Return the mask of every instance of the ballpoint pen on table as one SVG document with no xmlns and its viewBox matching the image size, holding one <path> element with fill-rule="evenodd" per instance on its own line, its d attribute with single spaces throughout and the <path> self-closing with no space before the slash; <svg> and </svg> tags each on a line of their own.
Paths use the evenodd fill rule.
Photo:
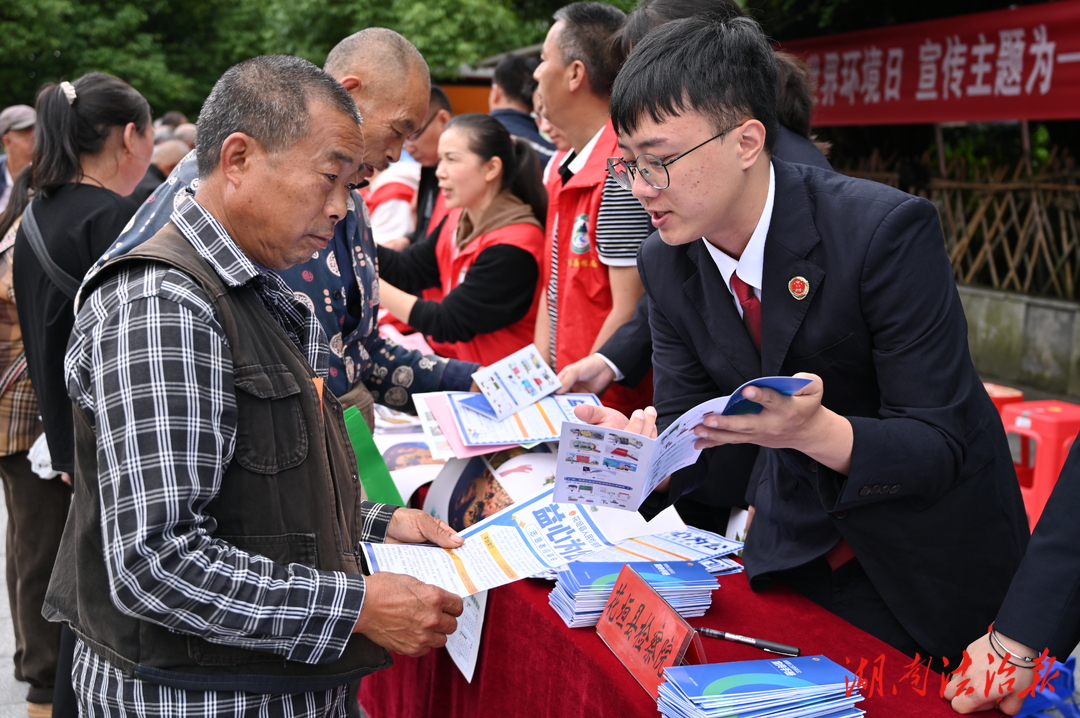
<svg viewBox="0 0 1080 718">
<path fill-rule="evenodd" d="M 742 643 L 759 648 L 765 651 L 781 655 L 794 657 L 800 655 L 800 649 L 796 647 L 769 641 L 761 639 L 757 639 L 723 631 L 702 627 L 695 630 L 705 635 L 713 638 Z"/>
</svg>

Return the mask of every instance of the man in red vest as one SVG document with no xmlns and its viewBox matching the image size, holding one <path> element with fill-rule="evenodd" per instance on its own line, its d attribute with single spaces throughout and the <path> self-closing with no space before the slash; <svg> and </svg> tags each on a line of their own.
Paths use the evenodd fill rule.
<svg viewBox="0 0 1080 718">
<path fill-rule="evenodd" d="M 576 2 L 557 10 L 542 49 L 540 64 L 534 72 L 549 120 L 561 129 L 574 149 L 548 179 L 549 206 L 546 226 L 550 263 L 542 272 L 545 289 L 542 307 L 546 307 L 548 322 L 539 316 L 536 326 L 536 344 L 558 370 L 596 351 L 618 327 L 630 319 L 643 289 L 635 264 L 638 247 L 654 229 L 639 202 L 607 175 L 606 158 L 619 154 L 616 137 L 609 120 L 609 94 L 619 66 L 608 41 L 626 18 L 620 10 L 600 2 Z M 651 399 L 651 373 L 632 389 L 615 384 L 603 395 L 604 404 L 627 412 L 647 405 Z"/>
</svg>

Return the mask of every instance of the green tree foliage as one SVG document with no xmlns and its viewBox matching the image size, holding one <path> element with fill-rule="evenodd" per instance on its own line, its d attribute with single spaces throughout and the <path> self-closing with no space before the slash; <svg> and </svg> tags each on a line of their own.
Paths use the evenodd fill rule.
<svg viewBox="0 0 1080 718">
<path fill-rule="evenodd" d="M 175 108 L 194 114 L 219 74 L 232 63 L 263 50 L 263 21 L 256 0 L 235 0 L 225 5 L 211 0 L 186 0 L 182 3 L 165 0 L 36 0 L 6 3 L 0 11 L 0 107 L 19 102 L 32 104 L 38 87 L 45 82 L 72 79 L 88 71 L 104 71 L 123 78 L 145 95 L 157 113 Z"/>
<path fill-rule="evenodd" d="M 145 95 L 158 114 L 167 109 L 179 109 L 194 116 L 213 83 L 227 67 L 247 57 L 263 53 L 290 53 L 321 63 L 335 43 L 348 34 L 370 26 L 391 27 L 411 39 L 424 54 L 437 77 L 452 77 L 461 66 L 489 55 L 541 41 L 560 0 L 381 0 L 374 2 L 343 3 L 338 0 L 160 0 L 33 0 L 5 3 L 0 8 L 0 107 L 16 103 L 32 104 L 38 87 L 45 82 L 72 79 L 88 71 L 105 71 L 125 79 Z M 616 0 L 625 9 L 635 0 Z"/>
<path fill-rule="evenodd" d="M 542 40 L 546 24 L 525 21 L 503 0 L 441 0 L 437 3 L 418 0 L 384 0 L 380 2 L 343 4 L 336 0 L 272 0 L 267 15 L 270 43 L 278 51 L 305 57 L 320 64 L 330 49 L 345 35 L 370 26 L 390 27 L 409 38 L 425 56 L 437 76 L 453 75 L 461 64 L 472 62 L 485 56 Z"/>
</svg>

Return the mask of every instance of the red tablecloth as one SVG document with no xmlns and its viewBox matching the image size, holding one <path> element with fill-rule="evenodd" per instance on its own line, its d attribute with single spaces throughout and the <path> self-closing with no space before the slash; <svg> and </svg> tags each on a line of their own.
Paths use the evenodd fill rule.
<svg viewBox="0 0 1080 718">
<path fill-rule="evenodd" d="M 395 656 L 395 665 L 361 681 L 360 702 L 372 718 L 497 718 L 557 716 L 561 718 L 654 718 L 658 715 L 655 703 L 603 643 L 593 628 L 568 629 L 548 604 L 551 582 L 528 579 L 490 591 L 482 643 L 473 682 L 468 684 L 442 648 L 418 659 Z M 713 606 L 704 617 L 689 620 L 691 625 L 711 627 L 800 647 L 803 655 L 823 654 L 854 671 L 865 661 L 862 675 L 872 683 L 862 693 L 868 697 L 858 705 L 872 718 L 953 718 L 957 715 L 940 695 L 940 676 L 909 665 L 913 660 L 783 586 L 753 594 L 744 574 L 720 578 L 722 587 L 714 593 Z M 764 659 L 776 656 L 751 647 L 702 636 L 708 662 Z"/>
</svg>

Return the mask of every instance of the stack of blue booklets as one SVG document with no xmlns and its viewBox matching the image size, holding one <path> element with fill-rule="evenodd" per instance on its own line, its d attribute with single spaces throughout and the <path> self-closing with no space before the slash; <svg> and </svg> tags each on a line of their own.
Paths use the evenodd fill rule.
<svg viewBox="0 0 1080 718">
<path fill-rule="evenodd" d="M 624 563 L 598 563 L 576 562 L 568 565 L 557 573 L 557 582 L 549 597 L 549 602 L 569 627 L 589 627 L 597 624 Z M 718 580 L 697 562 L 677 561 L 673 562 L 634 562 L 628 564 L 683 617 L 695 617 L 703 615 L 711 605 L 713 591 L 719 587 Z"/>
<path fill-rule="evenodd" d="M 821 655 L 674 667 L 665 669 L 666 681 L 659 686 L 658 709 L 667 718 L 717 718 L 736 715 L 740 718 L 857 718 L 865 713 L 854 705 L 864 698 L 859 694 L 856 675 L 827 658 Z"/>
</svg>

